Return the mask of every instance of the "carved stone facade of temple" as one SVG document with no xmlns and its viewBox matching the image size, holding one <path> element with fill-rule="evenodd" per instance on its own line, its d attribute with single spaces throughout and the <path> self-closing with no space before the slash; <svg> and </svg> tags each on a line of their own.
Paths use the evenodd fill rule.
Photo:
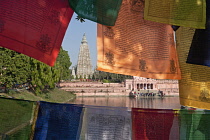
<svg viewBox="0 0 210 140">
<path fill-rule="evenodd" d="M 76 76 L 77 74 L 78 78 L 82 77 L 83 78 L 88 78 L 89 76 L 92 77 L 93 72 L 92 67 L 90 55 L 90 53 L 87 40 L 86 37 L 86 35 L 84 34 L 81 42 L 79 54 L 78 59 L 76 71 Z"/>
<path fill-rule="evenodd" d="M 178 95 L 179 93 L 179 91 L 178 80 L 164 80 L 154 79 L 139 77 L 135 77 L 134 75 L 133 79 L 126 79 L 125 81 L 125 85 L 127 90 L 133 90 L 131 89 L 144 91 L 153 90 L 159 90 L 163 91 L 166 95 Z"/>
</svg>

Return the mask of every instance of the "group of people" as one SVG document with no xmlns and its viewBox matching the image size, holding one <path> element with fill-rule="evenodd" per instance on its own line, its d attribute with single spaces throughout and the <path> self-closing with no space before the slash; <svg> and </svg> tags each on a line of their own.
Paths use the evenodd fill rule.
<svg viewBox="0 0 210 140">
<path fill-rule="evenodd" d="M 164 95 L 163 91 L 158 90 L 158 92 L 156 93 L 152 92 L 144 93 L 139 92 L 141 91 L 136 91 L 132 90 L 129 94 L 130 97 L 134 97 L 143 96 L 145 97 L 159 95 L 157 96 L 163 97 Z"/>
<path fill-rule="evenodd" d="M 150 93 L 142 93 L 134 91 L 131 91 L 130 94 L 130 96 L 138 97 L 139 96 L 155 96 L 157 94 L 152 92 Z"/>
</svg>

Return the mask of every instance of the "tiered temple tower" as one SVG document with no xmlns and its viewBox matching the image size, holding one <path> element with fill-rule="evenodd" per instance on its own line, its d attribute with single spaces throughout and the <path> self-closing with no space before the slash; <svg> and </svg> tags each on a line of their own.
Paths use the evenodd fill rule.
<svg viewBox="0 0 210 140">
<path fill-rule="evenodd" d="M 92 70 L 92 66 L 90 56 L 90 52 L 88 47 L 88 43 L 86 39 L 86 35 L 84 34 L 81 42 L 79 54 L 78 58 L 77 67 L 77 71 L 76 73 L 79 79 L 79 77 L 86 78 L 88 78 L 90 76 L 92 77 L 93 72 Z"/>
</svg>

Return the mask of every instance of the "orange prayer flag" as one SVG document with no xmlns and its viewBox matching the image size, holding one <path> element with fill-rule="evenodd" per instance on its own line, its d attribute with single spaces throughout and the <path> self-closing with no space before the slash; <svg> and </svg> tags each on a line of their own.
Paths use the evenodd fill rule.
<svg viewBox="0 0 210 140">
<path fill-rule="evenodd" d="M 114 73 L 136 76 L 151 78 L 156 79 L 181 79 L 177 55 L 176 52 L 174 38 L 174 33 L 172 28 L 170 25 L 148 21 L 143 19 L 144 2 L 136 3 L 134 1 L 124 0 L 121 7 L 115 26 L 111 27 L 98 24 L 97 35 L 97 47 L 98 51 L 97 70 Z"/>
<path fill-rule="evenodd" d="M 0 46 L 19 52 L 34 58 L 47 64 L 53 66 L 59 52 L 63 38 L 70 20 L 73 14 L 73 10 L 68 6 L 68 0 L 20 0 L 22 1 L 1 0 L 0 3 Z"/>
</svg>

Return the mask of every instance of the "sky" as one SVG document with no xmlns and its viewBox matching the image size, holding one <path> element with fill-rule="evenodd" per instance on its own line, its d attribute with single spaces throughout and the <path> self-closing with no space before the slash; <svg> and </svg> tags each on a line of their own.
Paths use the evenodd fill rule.
<svg viewBox="0 0 210 140">
<path fill-rule="evenodd" d="M 96 30 L 96 23 L 89 20 L 85 19 L 85 22 L 81 23 L 81 22 L 75 19 L 77 15 L 76 16 L 75 12 L 70 22 L 63 40 L 62 45 L 63 49 L 67 51 L 70 57 L 70 60 L 72 63 L 71 67 L 77 65 L 78 56 L 81 43 L 83 35 L 85 32 L 88 43 L 88 46 L 90 51 L 91 61 L 93 68 L 93 70 L 96 66 L 97 57 L 96 38 L 97 31 Z"/>
</svg>

